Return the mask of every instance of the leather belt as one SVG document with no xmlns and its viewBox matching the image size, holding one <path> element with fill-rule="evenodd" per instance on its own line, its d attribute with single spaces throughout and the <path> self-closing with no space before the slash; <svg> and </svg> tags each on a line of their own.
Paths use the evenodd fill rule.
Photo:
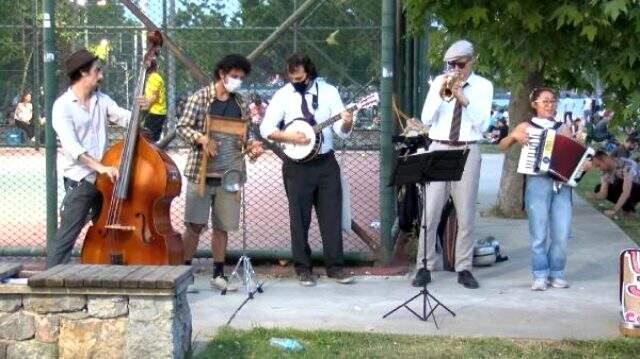
<svg viewBox="0 0 640 359">
<path fill-rule="evenodd" d="M 452 146 L 462 146 L 476 144 L 479 142 L 477 141 L 449 141 L 437 140 L 433 140 L 433 142 L 444 144 Z"/>
</svg>

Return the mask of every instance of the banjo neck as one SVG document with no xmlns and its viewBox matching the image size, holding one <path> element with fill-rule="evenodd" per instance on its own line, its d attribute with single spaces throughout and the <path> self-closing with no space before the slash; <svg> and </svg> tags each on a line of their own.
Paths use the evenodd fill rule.
<svg viewBox="0 0 640 359">
<path fill-rule="evenodd" d="M 333 124 L 339 120 L 341 119 L 341 114 L 336 114 L 338 115 L 333 116 L 327 120 L 317 124 L 313 126 L 314 133 L 318 134 L 319 133 L 325 128 Z M 356 104 L 347 106 L 346 111 L 353 113 L 357 108 Z"/>
</svg>

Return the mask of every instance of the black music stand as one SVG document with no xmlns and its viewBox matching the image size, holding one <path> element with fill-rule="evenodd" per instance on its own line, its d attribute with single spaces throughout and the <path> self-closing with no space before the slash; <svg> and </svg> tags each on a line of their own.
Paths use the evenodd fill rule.
<svg viewBox="0 0 640 359">
<path fill-rule="evenodd" d="M 469 151 L 465 150 L 455 150 L 437 151 L 400 157 L 394 168 L 391 182 L 389 186 L 408 184 L 419 184 L 423 195 L 426 196 L 426 184 L 432 182 L 443 182 L 460 181 Z M 383 319 L 403 307 L 407 309 L 422 321 L 427 321 L 429 317 L 433 315 L 434 323 L 437 329 L 439 329 L 434 312 L 437 307 L 442 305 L 454 318 L 456 314 L 430 293 L 426 282 L 420 292 L 384 315 Z M 424 249 L 422 261 L 423 269 L 427 270 L 427 262 L 426 255 L 427 251 L 426 226 L 426 208 L 422 208 L 422 229 L 425 234 L 423 242 Z M 406 304 L 423 295 L 422 316 Z M 432 306 L 430 298 L 438 304 Z M 427 314 L 427 304 L 430 310 Z"/>
</svg>

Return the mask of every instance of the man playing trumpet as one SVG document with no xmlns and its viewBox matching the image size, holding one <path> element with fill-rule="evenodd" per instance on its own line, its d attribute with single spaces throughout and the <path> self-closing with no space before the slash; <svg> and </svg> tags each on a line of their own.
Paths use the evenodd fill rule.
<svg viewBox="0 0 640 359">
<path fill-rule="evenodd" d="M 469 151 L 462 178 L 456 182 L 433 182 L 427 186 L 424 207 L 426 211 L 427 231 L 420 233 L 417 258 L 418 270 L 412 284 L 419 287 L 431 281 L 430 271 L 436 268 L 436 253 L 435 249 L 436 233 L 442 210 L 449 196 L 453 198 L 458 217 L 459 226 L 455 248 L 455 269 L 458 274 L 458 282 L 466 288 L 478 288 L 479 285 L 471 273 L 473 250 L 472 232 L 475 220 L 477 196 L 481 161 L 478 143 L 483 137 L 483 132 L 487 126 L 490 116 L 493 94 L 493 86 L 489 81 L 473 73 L 474 49 L 470 42 L 462 40 L 453 44 L 445 53 L 444 60 L 452 71 L 436 78 L 430 87 L 421 116 L 422 121 L 429 130 L 429 137 L 433 141 L 429 151 L 465 149 Z M 427 270 L 421 269 L 424 245 L 423 240 L 427 241 Z"/>
<path fill-rule="evenodd" d="M 194 93 L 188 100 L 182 115 L 177 124 L 177 132 L 191 147 L 184 173 L 188 181 L 185 208 L 185 231 L 183 236 L 185 264 L 190 264 L 197 247 L 200 234 L 208 223 L 210 212 L 213 232 L 211 246 L 214 261 L 213 276 L 210 282 L 211 286 L 220 290 L 228 290 L 232 291 L 238 289 L 229 286 L 227 278 L 224 274 L 224 264 L 229 231 L 235 231 L 239 228 L 240 206 L 240 199 L 237 194 L 224 191 L 222 184 L 222 176 L 228 170 L 239 170 L 244 172 L 242 143 L 237 137 L 218 133 L 208 135 L 206 129 L 207 116 L 215 116 L 242 119 L 250 121 L 250 114 L 247 103 L 241 95 L 236 92 L 241 88 L 242 80 L 251 72 L 251 63 L 241 55 L 232 54 L 226 56 L 216 64 L 214 72 L 214 82 Z M 246 151 L 251 159 L 255 159 L 263 153 L 261 142 L 249 140 Z M 198 190 L 199 181 L 205 181 L 203 196 Z M 206 174 L 205 179 L 200 176 L 201 170 Z M 203 156 L 204 150 L 208 154 Z"/>
</svg>

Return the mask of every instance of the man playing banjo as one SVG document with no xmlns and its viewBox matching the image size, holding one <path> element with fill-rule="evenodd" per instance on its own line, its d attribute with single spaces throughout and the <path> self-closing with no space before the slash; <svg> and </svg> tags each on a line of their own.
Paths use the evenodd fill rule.
<svg viewBox="0 0 640 359">
<path fill-rule="evenodd" d="M 332 125 L 324 128 L 321 133 L 323 138 L 318 154 L 301 162 L 286 158 L 283 165 L 283 179 L 289 203 L 289 208 L 293 258 L 297 275 L 302 286 L 315 286 L 315 279 L 312 273 L 311 250 L 308 241 L 308 232 L 311 220 L 311 208 L 315 206 L 322 238 L 325 264 L 328 276 L 340 283 L 345 284 L 353 282 L 353 278 L 343 271 L 343 245 L 341 229 L 342 192 L 339 166 L 334 156 L 332 136 L 332 132 L 343 138 L 348 138 L 352 129 L 352 114 L 345 109 L 337 89 L 333 86 L 318 79 L 315 66 L 308 56 L 301 54 L 294 54 L 287 59 L 286 68 L 290 82 L 276 92 L 271 100 L 260 128 L 261 136 L 278 143 L 306 145 L 312 140 L 301 132 L 280 130 L 277 125 L 283 120 L 285 126 L 301 118 L 312 124 L 324 122 L 337 115 L 342 118 Z"/>
</svg>

